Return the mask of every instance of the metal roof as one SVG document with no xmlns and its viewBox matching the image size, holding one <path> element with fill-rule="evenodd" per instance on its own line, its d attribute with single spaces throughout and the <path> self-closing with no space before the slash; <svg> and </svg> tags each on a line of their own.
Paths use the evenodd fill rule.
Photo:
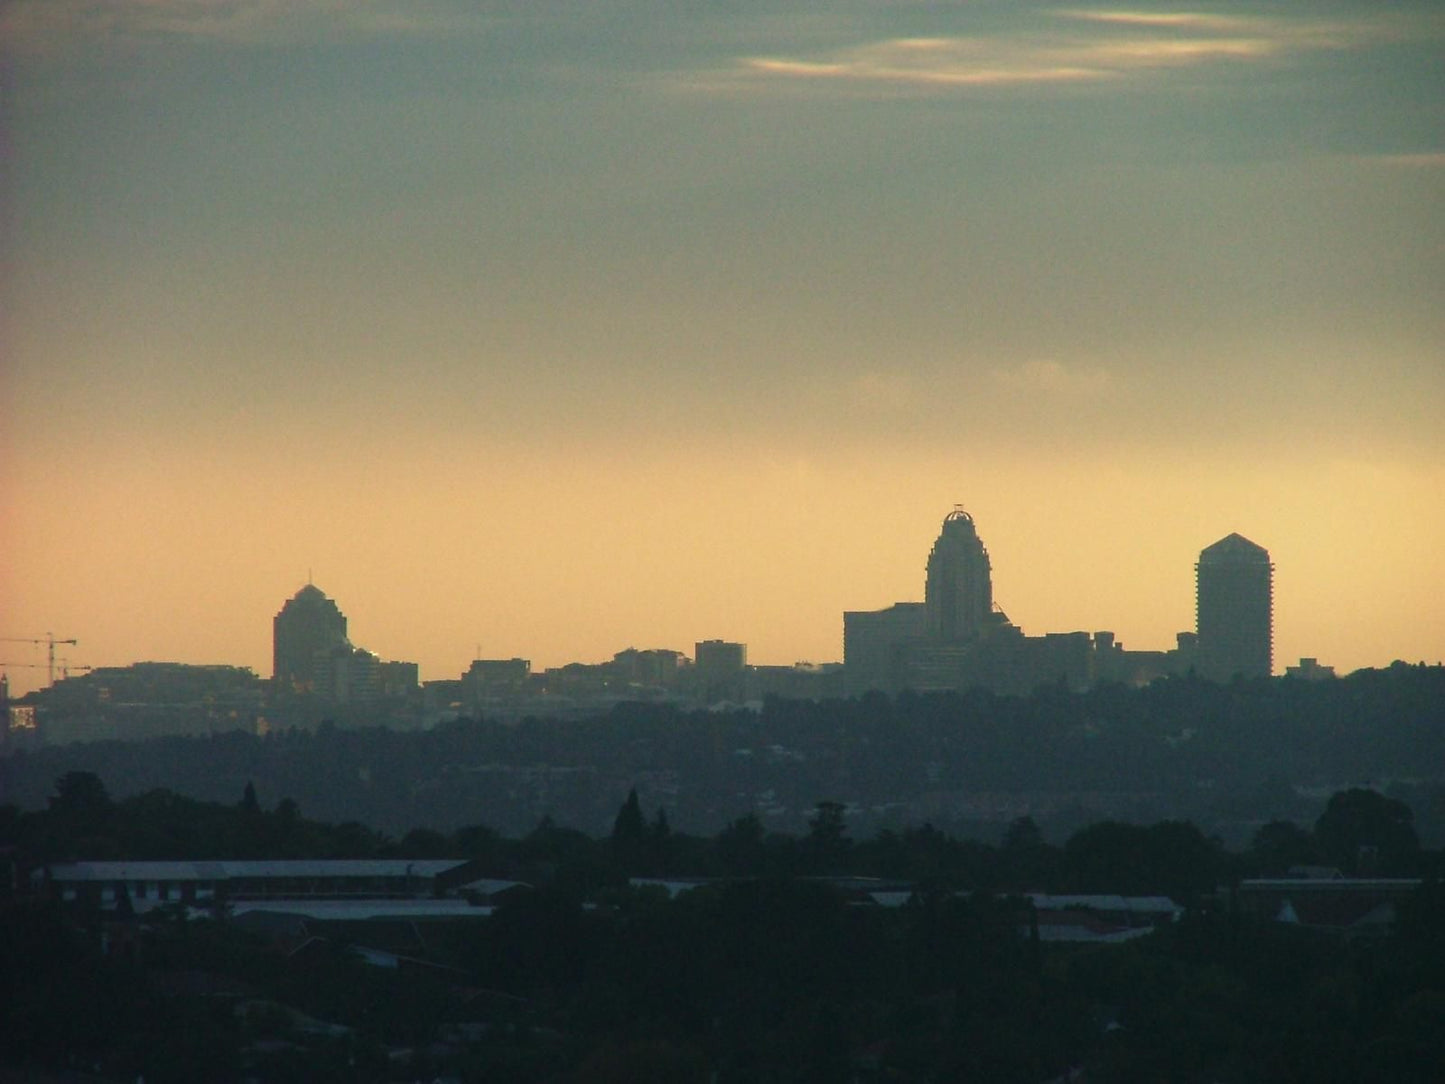
<svg viewBox="0 0 1445 1084">
<path fill-rule="evenodd" d="M 297 860 L 252 860 L 183 862 L 173 861 L 85 861 L 55 864 L 49 867 L 49 876 L 56 882 L 170 882 L 199 881 L 218 882 L 232 879 L 401 878 L 413 877 L 429 879 L 464 864 L 464 859 L 301 859 Z"/>
<path fill-rule="evenodd" d="M 465 900 L 444 899 L 357 900 L 269 899 L 264 901 L 238 902 L 230 905 L 229 911 L 233 918 L 254 912 L 298 916 L 315 920 L 356 921 L 375 919 L 483 918 L 493 914 L 494 907 L 469 905 Z"/>
</svg>

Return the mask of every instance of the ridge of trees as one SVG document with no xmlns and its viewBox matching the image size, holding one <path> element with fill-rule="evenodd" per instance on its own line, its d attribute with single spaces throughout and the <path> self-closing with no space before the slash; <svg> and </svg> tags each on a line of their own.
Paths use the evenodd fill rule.
<svg viewBox="0 0 1445 1084">
<path fill-rule="evenodd" d="M 1416 831 L 1435 846 L 1445 838 L 1445 668 L 1398 665 L 1323 682 L 1274 679 L 1219 685 L 1190 678 L 1164 679 L 1140 690 L 1107 685 L 1079 694 L 1048 686 L 1027 697 L 998 696 L 982 691 L 825 701 L 768 701 L 760 711 L 693 712 L 658 705 L 624 704 L 587 721 L 528 718 L 514 725 L 466 717 L 416 733 L 322 725 L 317 731 L 283 728 L 261 737 L 239 731 L 134 742 L 113 741 L 13 750 L 0 757 L 0 791 L 23 809 L 43 807 L 54 779 L 68 770 L 90 770 L 123 798 L 162 788 L 209 801 L 231 802 L 249 780 L 262 795 L 288 795 L 321 819 L 360 821 L 397 836 L 422 825 L 445 833 L 480 820 L 509 835 L 524 835 L 546 814 L 595 834 L 610 828 L 620 794 L 633 786 L 651 811 L 667 796 L 665 815 L 671 829 L 714 835 L 736 817 L 741 794 L 772 831 L 805 832 L 820 797 L 844 803 L 855 832 L 929 821 L 952 834 L 997 834 L 969 810 L 972 796 L 1020 796 L 1048 837 L 1058 840 L 1104 816 L 1143 823 L 1186 818 L 1240 848 L 1258 823 L 1313 817 L 1319 797 L 1358 781 L 1384 780 L 1417 811 Z"/>
<path fill-rule="evenodd" d="M 57 779 L 46 809 L 28 812 L 0 805 L 0 847 L 9 847 L 31 865 L 68 860 L 185 860 L 267 858 L 454 858 L 479 860 L 494 876 L 565 881 L 579 890 L 592 890 L 633 877 L 765 877 L 855 875 L 954 888 L 1166 895 L 1186 904 L 1241 876 L 1282 876 L 1295 866 L 1327 865 L 1351 875 L 1416 876 L 1435 871 L 1441 855 L 1420 848 L 1409 805 L 1372 790 L 1356 787 L 1334 794 L 1310 827 L 1280 820 L 1261 826 L 1247 850 L 1233 854 L 1190 822 L 1175 820 L 1139 825 L 1107 820 L 1086 826 L 1060 846 L 1048 845 L 1031 818 L 1021 816 L 1008 825 L 997 845 L 957 838 L 929 824 L 897 830 L 884 828 L 868 839 L 852 839 L 839 802 L 818 802 L 805 835 L 768 832 L 753 812 L 737 817 L 712 838 L 672 831 L 661 807 L 650 821 L 634 788 L 618 808 L 611 834 L 600 839 L 545 818 L 521 837 L 507 838 L 485 825 L 464 826 L 450 833 L 417 827 L 397 839 L 355 821 L 333 824 L 306 818 L 289 797 L 264 810 L 250 782 L 235 804 L 204 802 L 160 789 L 115 802 L 94 773 L 73 770 Z"/>
<path fill-rule="evenodd" d="M 443 970 L 408 972 L 364 966 L 341 934 L 300 957 L 282 955 L 231 923 L 148 918 L 143 955 L 105 955 L 96 915 L 78 914 L 68 926 L 60 908 L 0 902 L 0 986 L 14 1026 L 0 1030 L 0 1063 L 99 1065 L 119 1080 L 380 1081 L 405 1078 L 590 1084 L 629 1080 L 747 1082 L 990 1080 L 1034 1083 L 1075 1073 L 1100 1084 L 1146 1080 L 1428 1081 L 1445 1056 L 1445 909 L 1438 880 L 1424 884 L 1387 938 L 1353 943 L 1206 906 L 1192 907 L 1181 921 L 1123 945 L 1048 947 L 1027 934 L 1027 910 L 1006 897 L 1015 888 L 1184 895 L 1245 872 L 1282 872 L 1282 863 L 1362 854 L 1378 873 L 1438 868 L 1439 857 L 1412 843 L 1409 808 L 1371 790 L 1338 792 L 1311 826 L 1269 827 L 1247 854 L 1231 855 L 1186 822 L 1093 825 L 1053 848 L 1026 817 L 1010 823 L 997 846 L 957 839 L 930 825 L 853 840 L 837 803 L 817 803 L 806 834 L 781 836 L 747 813 L 709 839 L 672 831 L 631 790 L 617 807 L 612 833 L 598 838 L 545 820 L 524 837 L 509 840 L 482 826 L 390 838 L 361 826 L 310 821 L 285 797 L 269 808 L 250 787 L 234 803 L 205 803 L 160 791 L 114 801 L 98 776 L 74 771 L 58 778 L 45 810 L 0 809 L 0 842 L 37 858 L 110 857 L 236 857 L 196 844 L 278 846 L 294 857 L 445 855 L 482 858 L 497 871 L 540 873 L 537 891 L 509 896 L 488 919 L 427 929 L 428 951 Z M 917 885 L 909 905 L 895 909 L 852 907 L 826 873 L 908 877 Z M 628 875 L 737 874 L 671 899 L 660 888 L 628 885 Z M 244 1012 L 230 999 L 176 996 L 169 985 L 188 975 L 223 977 L 226 988 L 244 988 Z M 305 1017 L 345 1026 L 330 1038 L 308 1038 L 294 1021 Z M 461 1027 L 478 1039 L 438 1043 Z"/>
</svg>

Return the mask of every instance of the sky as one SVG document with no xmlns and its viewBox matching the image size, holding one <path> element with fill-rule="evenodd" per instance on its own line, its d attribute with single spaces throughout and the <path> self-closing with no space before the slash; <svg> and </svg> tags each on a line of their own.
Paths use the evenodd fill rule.
<svg viewBox="0 0 1445 1084">
<path fill-rule="evenodd" d="M 423 680 L 456 677 L 474 657 L 528 657 L 535 669 L 713 638 L 745 641 L 751 663 L 841 660 L 842 612 L 922 599 L 924 562 L 944 516 L 958 503 L 971 512 L 992 558 L 995 600 L 1026 633 L 1110 629 L 1130 648 L 1166 648 L 1194 622 L 1194 563 L 1201 548 L 1234 531 L 1267 548 L 1275 564 L 1275 667 L 1312 655 L 1340 670 L 1445 658 L 1445 14 L 1436 3 L 1281 2 L 1108 5 L 878 0 L 670 3 L 643 0 L 9 0 L 0 19 L 0 637 L 77 639 L 56 653 L 77 668 L 154 660 L 245 665 L 270 676 L 272 616 L 308 580 L 339 602 L 359 647 L 420 664 Z M 45 646 L 0 641 L 13 692 L 44 683 Z"/>
</svg>

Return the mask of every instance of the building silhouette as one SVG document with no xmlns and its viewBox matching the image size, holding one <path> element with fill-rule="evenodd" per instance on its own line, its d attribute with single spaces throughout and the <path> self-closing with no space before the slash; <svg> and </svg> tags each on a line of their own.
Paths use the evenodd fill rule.
<svg viewBox="0 0 1445 1084">
<path fill-rule="evenodd" d="M 694 674 L 700 693 L 708 702 L 731 701 L 741 702 L 745 696 L 746 644 L 714 639 L 695 642 L 695 655 Z"/>
<path fill-rule="evenodd" d="M 351 642 L 347 633 L 347 619 L 334 601 L 309 582 L 284 604 L 273 620 L 273 690 L 283 694 L 304 694 L 335 705 L 366 705 L 410 696 L 419 690 L 419 668 L 415 662 L 386 661 Z"/>
<path fill-rule="evenodd" d="M 993 603 L 990 560 L 971 516 L 958 505 L 945 518 L 926 562 L 924 603 L 901 602 L 879 611 L 849 611 L 844 613 L 844 690 L 852 696 L 871 690 L 894 692 L 907 688 L 921 691 L 964 688 L 977 684 L 1010 687 L 1030 680 L 1031 668 L 1019 662 L 1026 647 L 1020 632 Z"/>
<path fill-rule="evenodd" d="M 1066 631 L 1027 636 L 993 601 L 990 558 L 971 516 L 958 505 L 945 518 L 927 561 L 924 603 L 902 602 L 881 610 L 844 612 L 844 693 L 963 690 L 977 687 L 1003 694 L 1025 695 L 1046 683 L 1080 691 L 1106 681 L 1138 686 L 1165 675 L 1197 671 L 1223 681 L 1235 673 L 1267 675 L 1270 671 L 1270 572 L 1268 553 L 1235 534 L 1203 552 L 1200 564 L 1199 633 L 1181 633 L 1173 650 L 1130 651 L 1109 631 Z M 1213 644 L 1212 667 L 1204 664 L 1206 640 Z"/>
<path fill-rule="evenodd" d="M 278 689 L 300 692 L 318 691 L 318 662 L 322 662 L 323 672 L 329 676 L 333 671 L 332 660 L 337 649 L 350 647 L 347 637 L 347 621 L 335 602 L 309 582 L 286 602 L 273 620 L 273 679 Z M 324 676 L 320 685 L 332 684 Z"/>
<path fill-rule="evenodd" d="M 847 695 L 860 695 L 871 690 L 894 691 L 904 686 L 903 672 L 907 645 L 925 643 L 927 627 L 925 603 L 899 602 L 890 607 L 875 611 L 845 611 L 843 615 L 844 629 L 844 690 Z"/>
<path fill-rule="evenodd" d="M 1269 677 L 1272 673 L 1272 566 L 1268 551 L 1235 532 L 1203 549 L 1196 565 L 1197 635 L 1198 668 L 1201 676 L 1225 682 L 1235 677 Z"/>
<path fill-rule="evenodd" d="M 977 533 L 972 517 L 958 505 L 946 517 L 926 563 L 925 606 L 928 636 L 937 643 L 953 643 L 975 641 L 991 626 L 993 606 L 990 563 L 988 553 Z"/>
</svg>

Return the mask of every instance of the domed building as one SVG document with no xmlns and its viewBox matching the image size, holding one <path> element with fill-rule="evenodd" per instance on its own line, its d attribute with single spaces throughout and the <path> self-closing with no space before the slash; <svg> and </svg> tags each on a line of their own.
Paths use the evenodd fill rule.
<svg viewBox="0 0 1445 1084">
<path fill-rule="evenodd" d="M 938 643 L 955 643 L 975 640 L 991 625 L 993 608 L 990 559 L 970 515 L 959 506 L 946 516 L 928 559 L 925 586 L 925 607 L 929 637 Z"/>
<path fill-rule="evenodd" d="M 900 602 L 879 611 L 844 611 L 844 688 L 846 693 L 987 689 L 1006 695 L 1026 695 L 1046 683 L 1081 691 L 1103 680 L 1138 685 L 1191 665 L 1194 656 L 1181 651 L 1128 651 L 1111 631 L 1067 631 L 1028 637 L 993 601 L 990 558 L 970 514 L 958 505 L 946 516 L 927 560 L 924 603 Z M 1268 599 L 1268 555 L 1241 538 L 1201 558 L 1200 648 L 1212 623 L 1215 601 L 1222 607 L 1217 629 L 1209 634 L 1221 655 L 1221 665 L 1253 673 L 1259 668 L 1258 571 L 1261 553 L 1265 570 L 1264 598 Z M 1268 674 L 1268 606 L 1265 602 L 1264 670 Z M 1217 564 L 1223 570 L 1218 581 L 1211 577 Z M 1244 572 L 1230 572 L 1242 563 Z M 1235 604 L 1237 582 L 1241 601 Z"/>
<path fill-rule="evenodd" d="M 273 620 L 273 679 L 278 689 L 300 692 L 314 691 L 317 660 L 329 656 L 339 648 L 348 648 L 347 620 L 334 601 L 309 582 L 283 605 Z"/>
</svg>

